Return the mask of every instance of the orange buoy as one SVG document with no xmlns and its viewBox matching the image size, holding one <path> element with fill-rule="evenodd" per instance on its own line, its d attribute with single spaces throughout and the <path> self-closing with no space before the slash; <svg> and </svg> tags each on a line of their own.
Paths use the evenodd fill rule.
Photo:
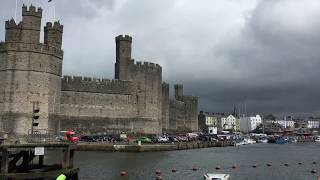
<svg viewBox="0 0 320 180">
<path fill-rule="evenodd" d="M 173 167 L 172 172 L 176 172 L 177 171 L 175 167 L 174 169 Z"/>
<path fill-rule="evenodd" d="M 158 168 L 155 173 L 157 174 L 155 175 L 161 175 L 161 172 Z"/>
<path fill-rule="evenodd" d="M 270 163 L 265 164 L 269 167 L 271 167 L 273 165 Z"/>
<path fill-rule="evenodd" d="M 217 167 L 214 169 L 219 170 L 222 168 L 220 166 L 215 166 Z"/>
<path fill-rule="evenodd" d="M 128 176 L 128 173 L 125 171 L 121 171 L 120 174 L 120 176 Z"/>
</svg>

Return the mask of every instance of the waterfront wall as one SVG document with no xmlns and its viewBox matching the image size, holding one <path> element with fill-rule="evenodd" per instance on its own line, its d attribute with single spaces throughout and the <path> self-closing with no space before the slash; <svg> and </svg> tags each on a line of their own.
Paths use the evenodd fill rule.
<svg viewBox="0 0 320 180">
<path fill-rule="evenodd" d="M 77 150 L 80 151 L 102 151 L 123 152 L 143 152 L 164 151 L 182 150 L 193 149 L 203 148 L 216 147 L 220 147 L 233 146 L 232 142 L 226 141 L 222 141 L 218 142 L 210 141 L 203 142 L 198 141 L 200 142 L 183 142 L 171 144 L 154 144 L 132 145 L 120 145 L 122 144 L 117 145 L 109 144 L 98 144 L 94 143 L 90 144 L 90 143 L 83 144 L 79 143 L 77 146 Z"/>
</svg>

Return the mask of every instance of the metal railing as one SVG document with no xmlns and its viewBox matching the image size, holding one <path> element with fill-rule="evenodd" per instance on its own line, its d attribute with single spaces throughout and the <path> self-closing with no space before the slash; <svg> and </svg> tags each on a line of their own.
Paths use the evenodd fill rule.
<svg viewBox="0 0 320 180">
<path fill-rule="evenodd" d="M 43 129 L 34 129 L 32 134 L 31 131 L 32 133 L 31 128 L 29 131 L 28 129 L 27 142 L 32 143 L 37 143 L 52 142 L 56 141 L 56 136 L 53 130 Z"/>
</svg>

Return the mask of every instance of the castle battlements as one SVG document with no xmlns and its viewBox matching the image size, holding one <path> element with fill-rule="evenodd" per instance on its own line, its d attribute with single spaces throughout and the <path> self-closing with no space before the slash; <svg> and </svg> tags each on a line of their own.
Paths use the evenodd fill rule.
<svg viewBox="0 0 320 180">
<path fill-rule="evenodd" d="M 22 16 L 32 16 L 41 17 L 42 15 L 42 8 L 39 7 L 37 10 L 36 7 L 32 5 L 28 8 L 27 6 L 23 5 L 22 10 Z"/>
<path fill-rule="evenodd" d="M 5 28 L 8 29 L 14 29 L 12 28 L 17 29 L 21 29 L 21 22 L 17 25 L 14 19 L 13 18 L 7 21 L 5 21 Z"/>
<path fill-rule="evenodd" d="M 56 23 L 55 21 L 53 25 L 51 22 L 47 22 L 45 27 L 44 28 L 45 31 L 52 30 L 60 31 L 62 34 L 63 30 L 63 25 L 61 25 L 59 21 L 56 21 Z"/>
<path fill-rule="evenodd" d="M 162 82 L 162 87 L 167 88 L 169 88 L 170 85 L 168 84 L 170 83 Z"/>
<path fill-rule="evenodd" d="M 76 76 L 63 76 L 62 81 L 62 90 L 65 91 L 89 92 L 94 93 L 115 94 L 132 94 L 136 92 L 136 87 L 134 83 L 130 81 L 119 80 L 115 79 L 109 79 L 88 77 Z"/>
<path fill-rule="evenodd" d="M 41 43 L 37 44 L 30 43 L 16 42 L 3 42 L 1 43 L 0 44 L 0 50 L 1 52 L 6 51 L 17 51 L 24 52 L 22 51 L 28 52 L 32 52 L 46 54 L 52 55 L 58 58 L 62 59 L 63 57 L 63 51 L 60 49 L 53 47 L 51 47 Z"/>
<path fill-rule="evenodd" d="M 149 62 L 142 62 L 138 61 L 134 64 L 135 70 L 140 71 L 138 70 L 143 71 L 157 72 L 161 72 L 162 71 L 162 67 L 158 64 L 153 63 Z"/>
<path fill-rule="evenodd" d="M 128 35 L 120 35 L 116 37 L 115 40 L 118 41 L 127 41 L 132 42 L 132 37 Z"/>
</svg>

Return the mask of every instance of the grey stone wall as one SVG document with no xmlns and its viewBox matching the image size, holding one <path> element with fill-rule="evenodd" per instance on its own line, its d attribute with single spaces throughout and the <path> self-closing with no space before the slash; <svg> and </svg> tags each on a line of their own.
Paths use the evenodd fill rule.
<svg viewBox="0 0 320 180">
<path fill-rule="evenodd" d="M 169 129 L 169 84 L 168 84 L 164 82 L 162 84 L 162 105 L 161 103 L 162 107 L 162 129 Z"/>
<path fill-rule="evenodd" d="M 191 96 L 183 95 L 183 85 L 179 84 L 174 86 L 175 88 L 175 99 L 171 100 L 170 99 L 169 116 L 169 129 L 173 130 L 182 131 L 197 131 L 198 129 L 198 116 L 197 118 L 198 110 L 198 98 L 193 96 Z"/>
<path fill-rule="evenodd" d="M 137 93 L 137 89 L 136 84 L 130 81 L 119 80 L 101 79 L 89 77 L 71 76 L 63 76 L 62 81 L 62 91 L 66 91 L 85 92 L 99 93 L 108 94 L 135 94 Z"/>
<path fill-rule="evenodd" d="M 62 58 L 63 54 L 62 50 L 39 43 L 41 15 L 42 10 L 38 8 L 37 11 L 32 5 L 28 10 L 25 5 L 22 9 L 23 21 L 16 26 L 16 29 L 20 29 L 19 39 L 10 39 L 14 37 L 10 35 L 5 39 L 9 41 L 0 43 L 0 70 L 1 82 L 0 95 L 0 108 L 1 124 L 2 130 L 19 135 L 25 135 L 31 127 L 31 117 L 33 102 L 40 110 L 39 126 L 34 129 L 44 129 L 48 128 L 49 114 L 59 113 L 60 107 L 61 74 L 62 68 Z M 6 28 L 10 25 L 6 24 Z"/>
</svg>

